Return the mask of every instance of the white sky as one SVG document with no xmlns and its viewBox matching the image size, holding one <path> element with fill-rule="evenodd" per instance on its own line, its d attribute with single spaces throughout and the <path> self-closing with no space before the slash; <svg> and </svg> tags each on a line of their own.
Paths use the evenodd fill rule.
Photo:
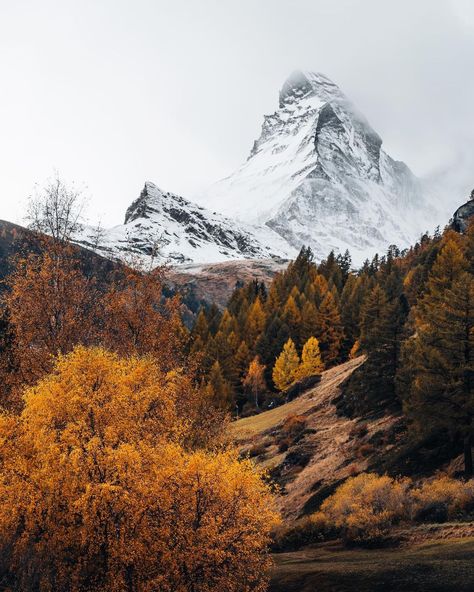
<svg viewBox="0 0 474 592">
<path fill-rule="evenodd" d="M 21 222 L 27 196 L 56 169 L 65 180 L 87 186 L 89 221 L 101 219 L 106 226 L 122 222 L 126 207 L 139 193 L 145 180 L 152 180 L 164 189 L 191 197 L 238 166 L 247 156 L 262 123 L 263 114 L 275 111 L 280 86 L 294 68 L 322 71 L 340 85 L 383 138 L 385 147 L 392 156 L 404 160 L 420 176 L 458 162 L 461 176 L 474 187 L 474 92 L 474 3 L 470 0 L 157 0 L 0 0 L 0 218 Z"/>
</svg>

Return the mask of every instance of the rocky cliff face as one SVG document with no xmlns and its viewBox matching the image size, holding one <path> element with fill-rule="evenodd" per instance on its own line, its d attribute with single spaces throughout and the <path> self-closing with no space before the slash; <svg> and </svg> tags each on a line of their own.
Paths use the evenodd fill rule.
<svg viewBox="0 0 474 592">
<path fill-rule="evenodd" d="M 157 264 L 166 261 L 173 263 L 204 263 L 236 259 L 289 258 L 295 255 L 294 249 L 269 227 L 259 227 L 238 223 L 219 214 L 192 203 L 175 194 L 163 191 L 151 182 L 147 182 L 140 195 L 127 209 L 124 224 L 102 231 L 99 236 L 93 229 L 87 228 L 76 238 L 76 242 L 108 257 L 125 260 L 137 256 L 145 261 L 152 261 Z"/>
<path fill-rule="evenodd" d="M 469 224 L 472 220 L 474 215 L 474 189 L 470 195 L 469 200 L 458 208 L 453 215 L 452 224 L 453 229 L 459 232 L 465 232 Z"/>
<path fill-rule="evenodd" d="M 425 194 L 421 183 L 404 163 L 393 160 L 382 148 L 382 140 L 336 85 L 322 74 L 294 72 L 284 84 L 280 92 L 278 111 L 265 117 L 260 136 L 256 141 L 246 162 L 231 175 L 216 184 L 201 198 L 203 203 L 245 221 L 263 223 L 276 231 L 297 249 L 304 245 L 311 245 L 317 257 L 325 257 L 331 248 L 342 252 L 348 247 L 357 262 L 394 242 L 402 247 L 417 239 L 420 233 L 442 221 L 443 215 Z"/>
</svg>

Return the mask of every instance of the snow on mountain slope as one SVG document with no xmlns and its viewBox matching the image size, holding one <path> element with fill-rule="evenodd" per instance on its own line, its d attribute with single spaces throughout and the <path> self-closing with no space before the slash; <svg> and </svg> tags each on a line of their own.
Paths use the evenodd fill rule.
<svg viewBox="0 0 474 592">
<path fill-rule="evenodd" d="M 124 224 L 99 232 L 91 228 L 86 228 L 76 237 L 75 242 L 91 249 L 106 257 L 125 260 L 136 256 L 145 261 L 155 261 L 157 265 L 165 260 L 174 263 L 208 263 L 247 258 L 256 259 L 275 257 L 292 258 L 297 253 L 284 239 L 267 226 L 258 227 L 236 222 L 188 201 L 174 193 L 164 192 L 151 182 L 147 182 L 139 197 L 127 209 Z"/>
<path fill-rule="evenodd" d="M 255 143 L 246 162 L 231 175 L 211 187 L 199 200 L 207 206 L 247 222 L 265 224 L 276 231 L 297 249 L 304 245 L 310 245 L 319 259 L 333 249 L 340 252 L 349 249 L 356 263 L 393 243 L 403 247 L 417 239 L 420 233 L 444 221 L 443 214 L 432 199 L 426 196 L 422 184 L 404 163 L 395 161 L 382 150 L 382 140 L 336 85 L 322 74 L 294 72 L 284 84 L 280 92 L 279 108 L 274 114 L 265 116 L 260 137 Z"/>
</svg>

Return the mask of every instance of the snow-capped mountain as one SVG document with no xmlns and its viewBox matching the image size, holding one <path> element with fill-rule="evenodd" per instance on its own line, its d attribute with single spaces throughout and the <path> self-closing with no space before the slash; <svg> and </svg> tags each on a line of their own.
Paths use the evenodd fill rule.
<svg viewBox="0 0 474 592">
<path fill-rule="evenodd" d="M 295 256 L 295 250 L 280 236 L 268 226 L 254 226 L 243 223 L 237 223 L 215 212 L 210 211 L 175 194 L 163 191 L 151 182 L 146 182 L 140 196 L 127 208 L 124 224 L 108 229 L 99 230 L 87 227 L 75 238 L 75 242 L 91 249 L 106 257 L 125 260 L 135 256 L 145 261 L 153 260 L 157 264 L 165 260 L 174 263 L 202 263 L 217 262 L 238 259 L 256 259 L 278 257 L 287 259 Z"/>
<path fill-rule="evenodd" d="M 446 220 L 431 197 L 426 196 L 423 185 L 403 162 L 395 161 L 382 150 L 382 140 L 336 85 L 323 74 L 295 72 L 285 82 L 280 92 L 278 111 L 265 117 L 260 136 L 255 142 L 247 161 L 228 177 L 212 186 L 199 200 L 208 207 L 248 223 L 264 224 L 277 232 L 297 249 L 304 245 L 310 245 L 318 258 L 326 256 L 331 249 L 341 252 L 348 248 L 357 263 L 394 243 L 403 247 L 417 239 L 420 233 Z"/>
</svg>

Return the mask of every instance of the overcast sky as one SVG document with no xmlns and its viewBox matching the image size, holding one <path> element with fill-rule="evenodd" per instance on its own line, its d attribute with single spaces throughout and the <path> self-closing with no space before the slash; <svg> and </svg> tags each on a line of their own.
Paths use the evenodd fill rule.
<svg viewBox="0 0 474 592">
<path fill-rule="evenodd" d="M 275 111 L 280 86 L 293 69 L 319 70 L 334 80 L 362 111 L 383 139 L 385 148 L 393 157 L 404 160 L 420 176 L 461 162 L 459 174 L 467 188 L 474 158 L 474 2 L 467 0 L 125 0 L 0 0 L 0 218 L 21 222 L 27 196 L 56 169 L 65 180 L 87 187 L 89 221 L 94 222 L 100 216 L 105 226 L 122 222 L 126 207 L 139 193 L 145 180 L 152 180 L 164 189 L 191 197 L 238 166 L 246 157 L 261 127 L 263 114 Z"/>
</svg>

